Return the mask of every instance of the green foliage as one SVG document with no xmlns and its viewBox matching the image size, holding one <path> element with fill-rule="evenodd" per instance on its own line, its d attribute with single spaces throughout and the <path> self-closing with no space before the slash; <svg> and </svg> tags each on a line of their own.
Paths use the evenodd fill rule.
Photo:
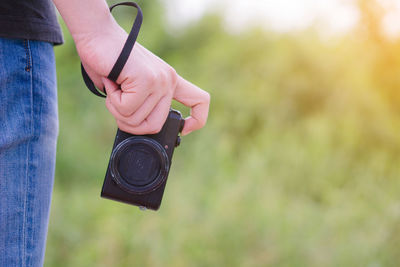
<svg viewBox="0 0 400 267">
<path fill-rule="evenodd" d="M 348 36 L 323 40 L 311 30 L 295 34 L 278 34 L 255 28 L 237 36 L 225 32 L 218 16 L 209 16 L 176 35 L 167 34 L 159 5 L 151 5 L 143 1 L 145 16 L 144 30 L 140 40 L 177 69 L 180 74 L 211 93 L 212 101 L 208 124 L 204 129 L 183 138 L 182 144 L 176 151 L 162 206 L 159 212 L 141 212 L 137 208 L 103 199 L 99 196 L 116 128 L 113 118 L 106 110 L 102 99 L 94 97 L 84 86 L 80 76 L 78 59 L 70 36 L 66 34 L 66 44 L 56 48 L 59 85 L 60 131 L 56 176 L 45 266 L 347 266 L 398 266 L 400 241 L 400 164 L 399 108 L 400 104 L 400 50 L 399 43 L 377 41 L 362 37 L 356 32 Z M 125 19 L 120 23 L 128 26 L 131 20 Z"/>
</svg>

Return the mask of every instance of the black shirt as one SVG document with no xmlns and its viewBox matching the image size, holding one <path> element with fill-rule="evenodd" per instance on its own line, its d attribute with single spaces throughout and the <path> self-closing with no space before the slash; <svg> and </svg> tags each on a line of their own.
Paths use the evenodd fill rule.
<svg viewBox="0 0 400 267">
<path fill-rule="evenodd" d="M 0 0 L 0 37 L 29 39 L 50 42 L 55 44 L 59 44 L 63 43 L 62 33 L 58 23 L 54 5 L 50 0 Z"/>
</svg>

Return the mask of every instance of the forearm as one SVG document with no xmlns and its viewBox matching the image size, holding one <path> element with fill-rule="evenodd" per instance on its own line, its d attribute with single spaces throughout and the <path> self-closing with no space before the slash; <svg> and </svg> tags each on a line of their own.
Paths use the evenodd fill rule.
<svg viewBox="0 0 400 267">
<path fill-rule="evenodd" d="M 123 30 L 118 25 L 112 16 L 106 2 L 103 0 L 53 0 L 53 1 L 65 22 L 71 34 L 75 41 L 85 38 L 89 38 L 94 34 L 102 34 L 107 35 L 108 32 L 113 31 L 118 31 L 122 34 Z"/>
</svg>

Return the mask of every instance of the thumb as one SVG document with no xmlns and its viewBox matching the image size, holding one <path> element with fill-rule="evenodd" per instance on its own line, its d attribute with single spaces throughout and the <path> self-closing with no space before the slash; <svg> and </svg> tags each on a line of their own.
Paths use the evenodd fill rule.
<svg viewBox="0 0 400 267">
<path fill-rule="evenodd" d="M 190 116 L 185 119 L 185 123 L 184 127 L 182 131 L 182 135 L 186 135 L 195 130 L 202 128 L 206 123 L 208 115 L 210 100 L 210 95 L 205 91 L 196 86 L 189 82 L 179 76 L 178 79 L 178 83 L 174 95 L 174 99 L 183 104 L 191 109 Z"/>
</svg>

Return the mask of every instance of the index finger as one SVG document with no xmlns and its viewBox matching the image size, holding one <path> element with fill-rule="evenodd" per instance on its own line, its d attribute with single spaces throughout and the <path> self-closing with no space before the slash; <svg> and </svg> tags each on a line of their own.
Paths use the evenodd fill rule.
<svg viewBox="0 0 400 267">
<path fill-rule="evenodd" d="M 117 84 L 106 78 L 102 78 L 103 83 L 105 87 L 107 93 L 107 97 L 111 103 L 122 116 L 128 117 L 132 115 L 144 102 L 147 97 L 148 97 L 149 93 L 145 91 L 141 93 L 139 93 L 134 90 L 128 90 L 124 91 L 120 89 Z"/>
<path fill-rule="evenodd" d="M 182 131 L 182 135 L 186 135 L 193 131 L 197 130 L 203 127 L 207 121 L 210 101 L 210 94 L 193 84 L 179 76 L 178 77 L 177 84 L 173 98 L 191 109 L 190 116 L 185 119 L 185 125 Z"/>
</svg>

